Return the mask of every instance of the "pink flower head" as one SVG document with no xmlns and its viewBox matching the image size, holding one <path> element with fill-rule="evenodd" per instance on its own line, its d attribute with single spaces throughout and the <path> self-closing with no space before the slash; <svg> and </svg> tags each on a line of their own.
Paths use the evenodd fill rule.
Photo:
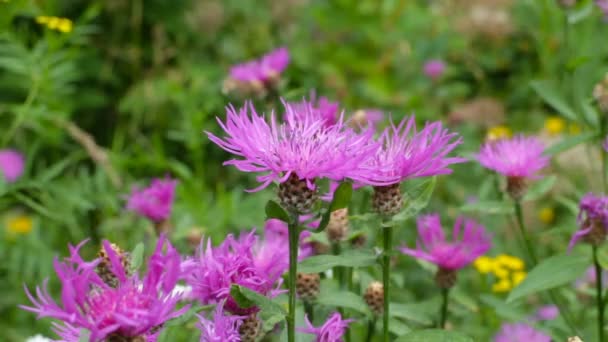
<svg viewBox="0 0 608 342">
<path fill-rule="evenodd" d="M 345 178 L 354 176 L 359 171 L 359 167 L 378 147 L 372 140 L 372 131 L 359 134 L 346 127 L 341 119 L 331 126 L 327 126 L 318 116 L 311 105 L 294 107 L 285 101 L 285 122 L 278 123 L 273 113 L 269 120 L 257 114 L 251 102 L 237 111 L 229 106 L 225 123 L 217 120 L 228 137 L 220 138 L 207 131 L 209 139 L 226 151 L 243 158 L 229 160 L 223 165 L 233 165 L 238 169 L 246 172 L 265 173 L 256 178 L 263 184 L 250 191 L 259 191 L 274 181 L 284 183 L 293 173 L 301 180 L 305 180 L 310 189 L 314 189 L 314 179 L 319 178 L 327 178 L 339 181 Z"/>
<path fill-rule="evenodd" d="M 262 262 L 264 261 L 270 263 L 283 263 L 285 266 L 283 272 L 285 272 L 288 268 L 288 260 L 289 250 L 288 246 L 289 242 L 288 237 L 288 225 L 284 222 L 277 219 L 270 219 L 266 221 L 264 229 L 264 241 L 258 244 L 259 248 L 257 249 L 256 258 Z M 299 237 L 299 245 L 298 260 L 301 261 L 313 254 L 313 244 L 307 240 L 311 234 L 309 230 L 302 230 Z M 287 257 L 279 259 L 279 258 L 271 254 L 280 255 L 284 255 Z M 300 221 L 302 224 L 305 217 L 300 217 Z"/>
<path fill-rule="evenodd" d="M 416 249 L 412 249 L 405 247 L 400 248 L 402 253 L 430 262 L 445 270 L 457 270 L 462 268 L 469 264 L 489 250 L 491 246 L 491 239 L 484 227 L 471 219 L 463 218 L 458 218 L 454 226 L 452 237 L 453 242 L 448 242 L 442 228 L 439 215 L 435 214 L 420 216 L 417 221 L 417 228 L 419 236 Z M 464 231 L 462 228 L 464 224 Z"/>
<path fill-rule="evenodd" d="M 2 176 L 6 182 L 14 182 L 22 175 L 24 170 L 25 162 L 24 158 L 22 154 L 15 150 L 9 149 L 0 150 L 0 176 Z"/>
<path fill-rule="evenodd" d="M 211 246 L 211 242 L 209 239 L 205 249 L 202 242 L 196 258 L 185 260 L 181 265 L 182 273 L 188 283 L 192 288 L 192 297 L 197 299 L 204 305 L 218 303 L 225 300 L 225 309 L 231 313 L 240 314 L 248 314 L 256 311 L 256 309 L 244 309 L 239 306 L 230 295 L 230 289 L 233 284 L 245 287 L 272 298 L 280 292 L 276 289 L 281 283 L 282 269 L 272 267 L 256 257 L 254 253 L 258 237 L 252 232 L 243 235 L 237 240 L 230 234 L 221 245 L 215 248 Z M 264 256 L 270 258 L 270 254 Z"/>
<path fill-rule="evenodd" d="M 559 315 L 559 310 L 557 306 L 553 305 L 546 305 L 539 308 L 536 313 L 534 319 L 543 321 L 556 319 Z"/>
<path fill-rule="evenodd" d="M 149 187 L 142 189 L 134 188 L 128 199 L 127 209 L 147 218 L 155 222 L 160 222 L 170 218 L 171 211 L 175 196 L 175 189 L 178 181 L 168 177 L 164 179 L 153 179 Z"/>
<path fill-rule="evenodd" d="M 351 319 L 343 320 L 341 314 L 336 312 L 331 315 L 323 325 L 319 327 L 314 327 L 306 315 L 305 319 L 307 326 L 306 328 L 297 328 L 298 331 L 303 333 L 316 335 L 315 342 L 343 342 L 343 337 L 349 324 L 355 320 Z"/>
<path fill-rule="evenodd" d="M 197 326 L 201 332 L 200 342 L 241 342 L 241 337 L 239 332 L 239 328 L 242 323 L 242 319 L 243 317 L 231 315 L 223 311 L 224 302 L 220 302 L 216 307 L 211 319 L 206 319 L 203 315 L 198 315 L 200 320 Z"/>
<path fill-rule="evenodd" d="M 296 119 L 307 120 L 306 116 L 309 115 L 308 112 L 312 112 L 312 114 L 324 122 L 325 126 L 331 126 L 337 124 L 339 117 L 338 113 L 339 107 L 339 103 L 330 101 L 325 97 L 320 97 L 317 101 L 315 95 L 313 94 L 310 101 L 292 102 L 289 103 L 292 109 Z"/>
<path fill-rule="evenodd" d="M 37 299 L 25 288 L 26 293 L 34 306 L 21 306 L 22 309 L 38 314 L 38 318 L 51 317 L 61 322 L 54 324 L 53 330 L 65 341 L 78 341 L 80 328 L 90 331 L 90 342 L 105 341 L 108 336 L 128 337 L 144 337 L 148 341 L 155 341 L 157 335 L 166 321 L 182 315 L 190 306 L 175 310 L 179 297 L 173 295 L 172 291 L 178 279 L 179 273 L 180 256 L 162 234 L 155 249 L 148 262 L 148 271 L 142 280 L 137 274 L 129 276 L 118 255 L 106 240 L 102 243 L 110 262 L 110 270 L 115 276 L 118 283 L 116 287 L 106 284 L 96 272 L 96 268 L 102 260 L 98 259 L 87 263 L 79 256 L 79 251 L 86 241 L 82 242 L 75 247 L 70 245 L 70 257 L 61 262 L 56 258 L 54 262 L 54 267 L 62 285 L 61 304 L 57 304 L 48 293 L 47 282 L 36 289 Z M 162 246 L 166 246 L 165 253 Z"/>
<path fill-rule="evenodd" d="M 532 327 L 524 323 L 516 323 L 514 324 L 503 324 L 500 331 L 494 338 L 494 342 L 520 342 L 524 341 L 529 342 L 551 342 L 551 337 L 540 331 L 536 330 Z"/>
<path fill-rule="evenodd" d="M 286 69 L 290 59 L 288 50 L 283 47 L 272 51 L 258 59 L 233 66 L 230 71 L 230 77 L 237 81 L 245 83 L 251 83 L 255 82 L 264 83 L 276 77 Z"/>
<path fill-rule="evenodd" d="M 586 236 L 588 236 L 593 230 L 598 228 L 601 229 L 608 230 L 608 196 L 597 196 L 592 193 L 587 193 L 581 200 L 579 206 L 579 213 L 577 217 L 577 222 L 580 228 L 572 237 L 568 247 L 569 252 L 577 242 Z"/>
<path fill-rule="evenodd" d="M 454 133 L 449 133 L 440 122 L 427 123 L 421 131 L 416 130 L 415 118 L 412 116 L 404 120 L 396 127 L 391 119 L 391 125 L 385 129 L 379 138 L 380 147 L 372 157 L 368 158 L 356 180 L 364 184 L 378 186 L 384 186 L 399 183 L 407 179 L 445 174 L 453 172 L 448 168 L 449 164 L 464 162 L 466 159 L 455 157 L 446 157 L 463 140 Z"/>
<path fill-rule="evenodd" d="M 544 149 L 543 143 L 537 137 L 527 137 L 520 135 L 509 139 L 504 139 L 488 142 L 483 145 L 477 158 L 482 166 L 495 171 L 507 177 L 519 177 L 538 178 L 537 173 L 547 165 L 549 161 L 549 157 L 543 155 Z"/>
<path fill-rule="evenodd" d="M 443 74 L 445 70 L 445 64 L 442 60 L 438 60 L 436 59 L 434 60 L 430 60 L 425 63 L 423 69 L 425 75 L 430 78 L 434 80 L 440 78 Z"/>
</svg>

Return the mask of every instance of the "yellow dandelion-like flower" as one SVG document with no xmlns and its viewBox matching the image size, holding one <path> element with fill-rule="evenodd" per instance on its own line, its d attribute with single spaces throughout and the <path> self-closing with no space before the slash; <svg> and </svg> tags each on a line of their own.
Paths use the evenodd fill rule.
<svg viewBox="0 0 608 342">
<path fill-rule="evenodd" d="M 500 281 L 492 285 L 492 291 L 498 293 L 502 293 L 510 291 L 512 287 L 511 284 L 511 282 L 507 279 L 501 279 Z"/>
<path fill-rule="evenodd" d="M 63 18 L 58 25 L 57 29 L 62 32 L 64 33 L 68 33 L 72 31 L 73 27 L 73 24 L 71 20 Z"/>
<path fill-rule="evenodd" d="M 542 207 L 538 213 L 538 217 L 540 221 L 546 224 L 548 224 L 552 223 L 555 219 L 555 212 L 553 208 L 551 207 Z"/>
<path fill-rule="evenodd" d="M 33 221 L 31 217 L 24 215 L 19 215 L 10 218 L 6 220 L 6 225 L 7 229 L 10 233 L 17 234 L 28 234 L 32 230 L 33 226 Z"/>
<path fill-rule="evenodd" d="M 525 266 L 524 261 L 514 256 L 503 254 L 500 255 L 496 257 L 496 262 L 500 265 L 505 267 L 511 270 L 517 270 L 515 271 L 523 270 Z"/>
<path fill-rule="evenodd" d="M 486 138 L 487 141 L 492 141 L 501 139 L 506 138 L 510 138 L 512 135 L 512 130 L 508 127 L 503 125 L 499 125 L 491 128 L 487 131 Z"/>
<path fill-rule="evenodd" d="M 36 19 L 35 19 L 38 24 L 45 24 L 45 25 L 49 22 L 50 18 L 51 17 L 45 16 L 37 16 Z"/>
<path fill-rule="evenodd" d="M 494 262 L 493 272 L 495 276 L 501 279 L 504 279 L 509 277 L 509 273 L 510 273 L 508 269 L 504 267 L 500 264 L 496 262 L 495 264 Z"/>
<path fill-rule="evenodd" d="M 516 286 L 524 280 L 527 275 L 528 274 L 524 271 L 518 271 L 520 272 L 515 272 L 513 275 L 513 282 L 514 286 Z"/>
<path fill-rule="evenodd" d="M 70 19 L 51 16 L 36 16 L 36 22 L 42 25 L 45 25 L 48 29 L 59 31 L 63 33 L 70 33 L 73 29 L 73 23 Z"/>
<path fill-rule="evenodd" d="M 492 272 L 492 271 L 494 267 L 494 262 L 492 258 L 485 256 L 481 256 L 476 259 L 473 264 L 476 269 L 479 273 L 486 274 Z"/>
<path fill-rule="evenodd" d="M 563 118 L 555 116 L 554 116 L 547 118 L 544 123 L 544 127 L 545 131 L 551 135 L 558 135 L 564 132 L 567 126 L 566 122 Z"/>
</svg>

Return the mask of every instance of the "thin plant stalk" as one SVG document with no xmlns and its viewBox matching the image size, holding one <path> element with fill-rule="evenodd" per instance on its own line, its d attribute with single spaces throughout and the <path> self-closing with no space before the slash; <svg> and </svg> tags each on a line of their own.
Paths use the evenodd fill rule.
<svg viewBox="0 0 608 342">
<path fill-rule="evenodd" d="M 288 342 L 295 342 L 295 322 L 296 300 L 296 284 L 297 270 L 299 234 L 299 230 L 298 225 L 299 219 L 298 215 L 293 215 L 295 216 L 288 225 L 289 245 L 289 271 L 288 286 L 289 290 L 288 313 L 286 320 L 288 332 Z"/>
<path fill-rule="evenodd" d="M 600 265 L 598 261 L 597 252 L 597 246 L 592 246 L 593 255 L 593 259 L 596 275 L 596 301 L 598 312 L 598 342 L 604 342 L 604 310 L 605 308 L 602 297 L 603 286 L 603 282 L 601 274 L 602 270 Z"/>
<path fill-rule="evenodd" d="M 371 342 L 375 332 L 376 320 L 377 318 L 375 314 L 373 317 L 368 320 L 367 336 L 366 337 L 365 341 L 367 342 Z"/>
<path fill-rule="evenodd" d="M 384 293 L 383 328 L 383 341 L 386 342 L 390 341 L 389 324 L 390 308 L 389 304 L 390 284 L 390 260 L 392 245 L 392 234 L 393 226 L 383 226 L 384 239 L 383 243 L 384 247 L 383 260 L 382 267 L 383 265 L 383 285 Z"/>
<path fill-rule="evenodd" d="M 306 315 L 310 321 L 310 322 L 314 322 L 314 309 L 313 304 L 309 301 L 305 300 L 304 302 L 303 300 L 304 308 Z"/>
<path fill-rule="evenodd" d="M 445 324 L 447 320 L 448 312 L 449 289 L 450 288 L 445 288 L 443 289 L 442 290 L 442 307 L 441 305 L 440 315 L 439 328 L 444 329 L 445 329 Z"/>
</svg>

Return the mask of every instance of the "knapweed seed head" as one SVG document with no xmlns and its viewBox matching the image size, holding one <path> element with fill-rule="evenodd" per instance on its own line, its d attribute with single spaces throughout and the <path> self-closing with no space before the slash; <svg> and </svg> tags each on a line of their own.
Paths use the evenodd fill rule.
<svg viewBox="0 0 608 342">
<path fill-rule="evenodd" d="M 167 220 L 170 216 L 175 196 L 175 189 L 178 181 L 167 177 L 163 179 L 153 179 L 150 186 L 142 189 L 134 188 L 129 196 L 126 208 L 156 223 L 160 223 Z"/>
<path fill-rule="evenodd" d="M 117 257 L 127 275 L 129 275 L 131 271 L 130 255 L 115 244 L 104 241 L 102 247 L 98 253 L 99 263 L 96 268 L 96 271 L 103 281 L 109 286 L 114 287 L 118 286 L 119 282 L 113 271 L 111 256 L 113 257 Z M 110 249 L 114 252 L 110 254 L 106 250 Z"/>
<path fill-rule="evenodd" d="M 328 241 L 335 243 L 339 243 L 346 238 L 349 232 L 349 227 L 348 208 L 343 208 L 331 212 L 329 222 L 326 228 L 326 232 Z"/>
<path fill-rule="evenodd" d="M 319 327 L 314 327 L 306 315 L 305 319 L 307 326 L 306 328 L 297 328 L 298 331 L 303 333 L 315 335 L 315 342 L 343 342 L 343 337 L 350 323 L 355 320 L 350 319 L 344 320 L 338 311 L 332 314 L 331 314 L 325 323 Z"/>
<path fill-rule="evenodd" d="M 317 273 L 298 273 L 296 281 L 296 292 L 299 298 L 305 301 L 313 301 L 319 295 L 320 289 L 320 275 Z"/>
<path fill-rule="evenodd" d="M 463 218 L 458 218 L 455 223 L 452 235 L 452 241 L 448 241 L 443 231 L 440 220 L 439 215 L 435 214 L 420 216 L 417 221 L 417 227 L 419 236 L 416 249 L 412 249 L 405 247 L 400 248 L 402 253 L 433 263 L 445 271 L 456 271 L 471 263 L 480 256 L 487 252 L 491 246 L 491 239 L 484 227 L 471 219 Z"/>
<path fill-rule="evenodd" d="M 11 149 L 2 149 L 0 152 L 0 175 L 6 182 L 10 183 L 14 182 L 21 177 L 24 171 L 25 165 L 25 159 L 21 153 L 15 150 Z"/>
<path fill-rule="evenodd" d="M 257 313 L 253 313 L 244 318 L 239 328 L 240 342 L 255 342 L 257 337 L 259 334 L 262 326 L 262 322 L 257 318 Z"/>
<path fill-rule="evenodd" d="M 372 281 L 368 286 L 365 291 L 364 296 L 364 300 L 372 312 L 376 315 L 381 315 L 384 310 L 384 288 L 382 283 L 378 281 Z"/>
<path fill-rule="evenodd" d="M 568 249 L 570 251 L 577 242 L 581 240 L 594 246 L 598 246 L 604 242 L 608 233 L 608 196 L 600 195 L 599 196 L 592 193 L 587 193 L 581 200 L 579 204 L 579 213 L 577 218 L 577 222 L 579 226 L 579 229 L 571 238 Z"/>
<path fill-rule="evenodd" d="M 26 293 L 34 306 L 21 306 L 22 309 L 36 313 L 40 317 L 51 317 L 61 322 L 54 325 L 54 331 L 65 341 L 79 341 L 80 328 L 90 331 L 90 341 L 95 342 L 120 339 L 126 341 L 154 341 L 165 322 L 182 314 L 189 309 L 189 304 L 179 310 L 174 309 L 180 297 L 173 296 L 172 291 L 178 281 L 180 256 L 163 235 L 161 236 L 154 252 L 148 261 L 148 270 L 142 280 L 137 274 L 129 276 L 119 256 L 111 247 L 108 241 L 104 242 L 105 251 L 110 262 L 109 268 L 116 278 L 117 283 L 115 287 L 107 284 L 96 272 L 96 268 L 103 261 L 99 258 L 91 262 L 84 261 L 78 253 L 85 241 L 74 247 L 70 245 L 70 257 L 61 262 L 56 259 L 53 265 L 62 285 L 61 304 L 56 303 L 48 293 L 46 280 L 41 288 L 36 288 L 37 299 L 26 289 Z"/>
<path fill-rule="evenodd" d="M 494 338 L 494 342 L 524 342 L 522 341 L 531 342 L 551 342 L 551 337 L 542 332 L 537 330 L 530 326 L 524 323 L 515 323 L 513 324 L 503 324 L 500 331 Z"/>
</svg>

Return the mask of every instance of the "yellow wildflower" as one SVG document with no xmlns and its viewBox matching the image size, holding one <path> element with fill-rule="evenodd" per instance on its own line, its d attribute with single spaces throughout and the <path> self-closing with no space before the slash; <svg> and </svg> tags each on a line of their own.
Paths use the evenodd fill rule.
<svg viewBox="0 0 608 342">
<path fill-rule="evenodd" d="M 10 218 L 6 220 L 6 225 L 7 229 L 10 233 L 17 234 L 27 234 L 32 230 L 33 226 L 33 221 L 31 217 L 24 215 L 18 215 Z"/>
<path fill-rule="evenodd" d="M 505 268 L 500 264 L 496 262 L 494 263 L 493 272 L 495 275 L 495 276 L 501 279 L 506 278 L 508 278 L 509 274 L 509 270 Z"/>
<path fill-rule="evenodd" d="M 555 116 L 551 116 L 553 117 L 550 117 L 545 120 L 544 127 L 545 131 L 551 135 L 558 135 L 562 133 L 563 133 L 566 128 L 567 124 L 565 120 L 563 118 Z"/>
<path fill-rule="evenodd" d="M 512 132 L 510 128 L 506 126 L 502 125 L 498 125 L 491 128 L 487 131 L 486 138 L 487 141 L 492 141 L 510 137 L 512 136 Z"/>
<path fill-rule="evenodd" d="M 499 282 L 495 283 L 492 287 L 492 291 L 495 292 L 507 292 L 511 290 L 512 286 L 511 287 L 511 282 L 507 279 L 501 279 Z"/>
<path fill-rule="evenodd" d="M 477 258 L 474 262 L 474 266 L 479 273 L 486 274 L 492 271 L 494 267 L 494 262 L 492 258 L 486 256 L 482 256 Z"/>
<path fill-rule="evenodd" d="M 514 286 L 516 286 L 524 280 L 527 275 L 528 274 L 524 271 L 518 271 L 520 272 L 515 272 L 513 275 L 513 282 Z"/>
<path fill-rule="evenodd" d="M 496 260 L 498 264 L 507 268 L 511 270 L 523 270 L 525 265 L 523 261 L 520 259 L 514 256 L 503 254 L 502 254 L 498 256 L 497 255 Z"/>
<path fill-rule="evenodd" d="M 59 31 L 63 33 L 68 33 L 72 31 L 73 27 L 73 23 L 70 19 L 51 16 L 36 16 L 36 22 L 47 27 L 48 29 Z"/>
<path fill-rule="evenodd" d="M 554 221 L 555 217 L 555 212 L 553 208 L 551 207 L 542 207 L 538 213 L 538 217 L 543 223 L 548 224 L 552 223 Z"/>
</svg>

